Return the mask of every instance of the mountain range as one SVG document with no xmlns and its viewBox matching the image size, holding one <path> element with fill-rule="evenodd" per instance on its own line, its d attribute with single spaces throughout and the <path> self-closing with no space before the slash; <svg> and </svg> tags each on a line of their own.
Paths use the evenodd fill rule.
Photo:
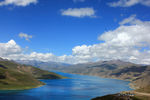
<svg viewBox="0 0 150 100">
<path fill-rule="evenodd" d="M 21 64 L 23 64 L 35 66 L 38 68 L 45 69 L 47 70 L 52 68 L 50 67 L 54 68 L 65 67 L 72 65 L 70 64 L 57 62 L 53 62 L 49 61 L 50 62 L 45 62 L 33 60 L 19 60 L 15 61 Z"/>
</svg>

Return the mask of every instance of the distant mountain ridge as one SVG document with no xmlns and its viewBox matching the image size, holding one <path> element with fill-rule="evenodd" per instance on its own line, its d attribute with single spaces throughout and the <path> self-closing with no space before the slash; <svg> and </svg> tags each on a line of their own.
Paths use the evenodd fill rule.
<svg viewBox="0 0 150 100">
<path fill-rule="evenodd" d="M 64 66 L 62 67 L 69 66 L 71 65 L 69 64 L 57 62 L 53 62 L 49 61 L 50 62 L 45 62 L 33 60 L 18 60 L 15 62 L 19 62 L 17 63 L 23 64 L 35 66 L 38 68 L 46 69 L 46 70 L 50 68 L 51 67 L 61 67 Z"/>
</svg>

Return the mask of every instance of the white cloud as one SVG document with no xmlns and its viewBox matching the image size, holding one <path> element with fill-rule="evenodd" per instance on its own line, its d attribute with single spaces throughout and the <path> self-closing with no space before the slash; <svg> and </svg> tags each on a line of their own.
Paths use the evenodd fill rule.
<svg viewBox="0 0 150 100">
<path fill-rule="evenodd" d="M 85 2 L 85 0 L 73 0 L 73 2 Z"/>
<path fill-rule="evenodd" d="M 46 62 L 48 61 L 61 62 L 74 64 L 77 63 L 83 63 L 95 60 L 107 60 L 118 59 L 132 62 L 142 64 L 150 64 L 150 49 L 141 50 L 146 47 L 150 47 L 150 21 L 142 21 L 138 19 L 136 19 L 135 15 L 133 15 L 128 18 L 126 18 L 122 21 L 120 22 L 120 26 L 117 28 L 113 30 L 105 32 L 97 38 L 105 42 L 97 44 L 86 46 L 88 45 L 83 45 L 74 47 L 72 50 L 72 55 L 69 55 L 57 56 L 51 53 L 42 53 L 32 52 L 29 54 L 25 54 L 23 49 L 18 45 L 16 43 L 14 40 L 11 40 L 7 43 L 0 43 L 0 57 L 2 57 L 15 60 L 37 60 Z"/>
<path fill-rule="evenodd" d="M 30 39 L 34 36 L 30 35 L 29 35 L 25 33 L 19 33 L 19 37 L 21 38 L 25 38 L 25 40 L 29 41 L 29 39 Z"/>
<path fill-rule="evenodd" d="M 108 4 L 112 7 L 128 7 L 133 6 L 137 4 L 140 4 L 146 6 L 150 6 L 150 0 L 120 0 L 117 2 L 113 2 Z"/>
<path fill-rule="evenodd" d="M 84 17 L 95 17 L 96 15 L 95 16 L 96 11 L 92 8 L 70 8 L 65 10 L 63 10 L 65 9 L 61 10 L 61 15 L 66 16 L 79 17 L 79 18 Z"/>
<path fill-rule="evenodd" d="M 87 46 L 85 45 L 79 46 L 75 46 L 77 47 L 73 48 L 73 55 L 76 57 L 81 58 L 85 58 L 87 62 L 88 61 L 92 61 L 93 59 L 106 60 L 119 59 L 133 62 L 135 63 L 150 64 L 150 50 L 148 49 L 142 52 L 143 51 L 139 51 L 145 47 L 150 47 L 150 21 L 142 21 L 135 18 L 135 15 L 130 16 L 132 17 L 127 18 L 120 22 L 121 24 L 121 26 L 120 26 L 116 29 L 115 30 L 106 32 L 99 36 L 99 40 L 101 40 L 105 42 L 103 43 Z M 81 60 L 82 62 L 82 59 Z"/>
<path fill-rule="evenodd" d="M 4 1 L 0 1 L 0 6 L 10 5 L 21 6 L 27 6 L 31 4 L 35 4 L 39 1 L 35 0 L 2 0 Z"/>
<path fill-rule="evenodd" d="M 57 62 L 61 62 L 72 63 L 76 60 L 73 58 L 74 57 L 70 55 L 70 56 L 65 55 L 61 56 L 55 56 L 54 54 L 50 53 L 42 53 L 32 52 L 28 54 L 25 53 L 26 49 L 25 52 L 23 48 L 22 48 L 17 44 L 16 43 L 14 40 L 11 40 L 6 43 L 0 43 L 0 57 L 12 60 L 34 60 L 46 62 L 50 61 Z"/>
<path fill-rule="evenodd" d="M 18 46 L 14 40 L 11 40 L 7 43 L 0 43 L 0 55 L 1 57 L 5 57 L 12 54 L 18 54 L 22 52 L 22 50 L 20 46 Z"/>
<path fill-rule="evenodd" d="M 127 24 L 131 22 L 136 22 L 134 21 L 138 19 L 135 19 L 136 15 L 131 15 L 130 17 L 125 19 L 118 24 L 122 25 Z"/>
</svg>

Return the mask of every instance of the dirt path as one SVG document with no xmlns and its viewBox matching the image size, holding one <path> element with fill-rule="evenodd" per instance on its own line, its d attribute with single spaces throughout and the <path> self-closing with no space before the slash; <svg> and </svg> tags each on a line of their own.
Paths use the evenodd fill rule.
<svg viewBox="0 0 150 100">
<path fill-rule="evenodd" d="M 149 96 L 150 98 L 150 93 L 146 93 L 138 92 L 134 92 L 135 94 L 143 96 Z"/>
</svg>

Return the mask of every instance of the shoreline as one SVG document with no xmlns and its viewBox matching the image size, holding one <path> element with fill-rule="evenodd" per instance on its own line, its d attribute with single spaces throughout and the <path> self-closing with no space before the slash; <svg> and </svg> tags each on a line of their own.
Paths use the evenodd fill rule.
<svg viewBox="0 0 150 100">
<path fill-rule="evenodd" d="M 116 95 L 124 93 L 128 93 L 124 95 L 126 95 L 125 97 L 130 98 L 134 100 L 134 99 L 141 100 L 150 100 L 150 94 L 145 92 L 137 92 L 136 90 L 140 88 L 140 87 L 136 85 L 137 84 L 133 82 L 135 81 L 130 80 L 122 79 L 114 77 L 103 76 L 93 75 L 84 74 L 76 73 L 70 73 L 73 74 L 86 75 L 90 76 L 94 76 L 102 78 L 111 79 L 115 79 L 129 82 L 129 84 L 128 85 L 130 89 L 133 89 L 131 90 L 125 91 L 121 91 L 117 93 L 113 94 L 109 94 L 102 96 L 98 96 L 94 98 L 90 99 L 93 100 L 112 100 L 108 97 L 112 96 L 112 98 L 115 94 Z M 106 97 L 106 99 L 101 99 L 99 98 L 103 98 Z M 119 100 L 121 99 L 117 99 L 115 100 Z M 129 94 L 131 93 L 131 95 L 128 95 Z M 147 98 L 149 99 L 144 99 Z M 122 97 L 124 98 L 124 96 Z"/>
<path fill-rule="evenodd" d="M 39 80 L 43 80 L 41 79 L 37 79 L 41 82 L 42 82 L 42 84 L 35 86 L 31 87 L 33 86 L 23 88 L 13 89 L 6 89 L 8 88 L 4 89 L 0 89 L 0 91 L 12 91 L 23 90 L 27 90 L 41 87 L 47 84 Z M 69 79 L 67 77 L 63 77 L 62 79 Z"/>
<path fill-rule="evenodd" d="M 129 80 L 121 79 L 113 77 L 107 77 L 103 76 L 91 75 L 86 74 L 74 73 L 69 73 L 71 74 L 82 75 L 93 76 L 107 79 L 113 79 L 120 80 L 128 82 L 131 82 L 128 84 L 130 88 L 134 90 L 138 89 L 138 87 L 136 87 L 134 83 L 133 84 L 131 80 Z M 68 72 L 63 72 L 66 73 Z"/>
<path fill-rule="evenodd" d="M 137 87 L 136 87 L 134 83 L 130 80 L 121 79 L 113 77 L 107 77 L 103 76 L 91 75 L 86 74 L 74 73 L 69 73 L 71 74 L 84 75 L 93 76 L 102 78 L 111 79 L 113 79 L 125 81 L 130 83 L 128 85 L 130 89 L 131 89 L 133 90 L 126 91 L 122 91 L 118 92 L 118 93 L 127 92 L 131 92 L 136 90 L 137 89 L 139 88 Z M 113 95 L 111 94 L 108 94 L 105 96 L 109 95 Z M 94 99 L 93 97 L 91 100 Z M 104 96 L 99 96 L 102 97 Z M 95 98 L 97 98 L 96 96 Z M 66 71 L 66 73 L 67 73 L 67 72 Z M 117 93 L 116 93 L 116 94 L 117 94 Z"/>
<path fill-rule="evenodd" d="M 0 91 L 16 91 L 27 90 L 37 88 L 41 87 L 47 84 L 45 82 L 42 86 L 42 84 L 34 87 L 28 87 L 22 88 L 18 89 L 20 88 L 16 89 L 0 89 Z"/>
</svg>

